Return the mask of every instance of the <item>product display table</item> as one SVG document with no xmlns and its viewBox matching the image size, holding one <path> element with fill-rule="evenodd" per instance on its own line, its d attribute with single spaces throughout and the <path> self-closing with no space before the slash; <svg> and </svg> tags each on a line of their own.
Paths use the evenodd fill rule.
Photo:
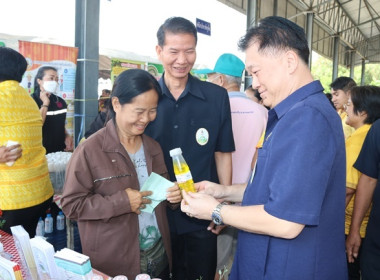
<svg viewBox="0 0 380 280">
<path fill-rule="evenodd" d="M 12 235 L 9 234 L 1 230 L 0 231 L 0 236 L 1 234 L 0 242 L 2 242 L 4 247 L 4 251 L 11 261 L 13 261 L 20 265 L 20 266 L 22 273 L 24 279 L 26 279 L 26 274 L 22 266 L 21 265 L 21 261 L 14 243 L 14 239 L 13 239 Z"/>
<path fill-rule="evenodd" d="M 22 273 L 24 279 L 28 280 L 30 279 L 26 279 L 26 274 L 24 269 L 21 264 L 21 261 L 19 255 L 15 246 L 13 237 L 9 234 L 1 230 L 0 229 L 0 233 L 1 237 L 0 240 L 3 244 L 4 248 L 4 252 L 6 253 L 7 257 L 10 257 L 10 260 L 15 262 L 20 265 L 20 266 Z M 112 279 L 112 278 L 94 269 L 93 270 L 94 276 L 96 275 L 101 276 L 103 280 L 108 280 Z"/>
</svg>

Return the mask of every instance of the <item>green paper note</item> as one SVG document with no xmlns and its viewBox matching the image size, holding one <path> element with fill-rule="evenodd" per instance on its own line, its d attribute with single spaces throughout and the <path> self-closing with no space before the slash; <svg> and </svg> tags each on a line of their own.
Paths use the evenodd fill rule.
<svg viewBox="0 0 380 280">
<path fill-rule="evenodd" d="M 152 191 L 152 195 L 146 197 L 152 200 L 151 204 L 147 204 L 145 208 L 140 210 L 149 213 L 153 213 L 154 209 L 158 204 L 164 200 L 166 200 L 166 193 L 168 188 L 173 186 L 175 184 L 174 183 L 159 175 L 153 172 L 152 172 L 141 188 L 140 191 Z"/>
</svg>

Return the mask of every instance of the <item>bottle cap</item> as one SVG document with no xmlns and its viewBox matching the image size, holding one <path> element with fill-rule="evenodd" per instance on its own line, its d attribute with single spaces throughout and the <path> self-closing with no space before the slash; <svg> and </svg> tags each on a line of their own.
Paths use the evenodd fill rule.
<svg viewBox="0 0 380 280">
<path fill-rule="evenodd" d="M 128 278 L 126 276 L 122 275 L 118 275 L 112 278 L 114 280 L 128 280 Z"/>
<path fill-rule="evenodd" d="M 48 212 L 47 217 L 51 217 L 51 213 L 49 213 Z"/>
<path fill-rule="evenodd" d="M 182 154 L 182 152 L 181 148 L 177 148 L 170 150 L 170 152 L 169 152 L 171 157 Z"/>
<path fill-rule="evenodd" d="M 136 276 L 135 280 L 151 280 L 150 276 L 147 274 L 140 274 Z"/>
</svg>

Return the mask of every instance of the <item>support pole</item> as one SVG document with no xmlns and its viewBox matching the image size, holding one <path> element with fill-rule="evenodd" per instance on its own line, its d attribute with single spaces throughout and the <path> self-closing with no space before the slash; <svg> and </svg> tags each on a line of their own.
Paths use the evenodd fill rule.
<svg viewBox="0 0 380 280">
<path fill-rule="evenodd" d="M 309 50 L 310 52 L 308 64 L 310 69 L 311 69 L 312 59 L 312 48 L 313 30 L 313 25 L 314 13 L 310 11 L 310 12 L 307 13 L 306 31 L 306 35 L 308 43 Z"/>
<path fill-rule="evenodd" d="M 333 43 L 333 64 L 332 81 L 333 81 L 337 78 L 338 74 L 338 68 L 339 50 L 339 43 L 340 39 L 338 35 L 337 34 L 334 38 Z"/>
<path fill-rule="evenodd" d="M 247 30 L 251 27 L 257 26 L 258 22 L 258 0 L 248 0 L 247 7 Z M 252 83 L 251 78 L 246 71 L 244 71 L 245 75 L 244 80 L 244 89 L 246 89 Z"/>
<path fill-rule="evenodd" d="M 360 86 L 361 84 L 361 86 L 365 85 L 365 62 L 366 62 L 364 58 L 362 60 L 361 78 Z"/>
<path fill-rule="evenodd" d="M 354 73 L 355 63 L 354 65 L 355 57 L 355 51 L 353 50 L 351 50 L 350 57 L 350 76 L 353 80 L 354 78 Z"/>
<path fill-rule="evenodd" d="M 75 96 L 75 121 L 74 125 L 75 147 L 82 138 L 85 132 L 98 113 L 98 95 L 99 51 L 99 20 L 100 0 L 76 0 L 75 29 L 75 46 L 79 48 L 78 57 Z"/>
</svg>

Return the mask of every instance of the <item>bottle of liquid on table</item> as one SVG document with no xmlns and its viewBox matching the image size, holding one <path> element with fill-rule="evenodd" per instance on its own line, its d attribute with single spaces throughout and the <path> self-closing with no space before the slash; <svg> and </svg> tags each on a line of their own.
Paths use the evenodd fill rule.
<svg viewBox="0 0 380 280">
<path fill-rule="evenodd" d="M 53 231 L 53 217 L 52 219 L 51 213 L 48 213 L 45 219 L 45 233 L 52 233 Z"/>
<path fill-rule="evenodd" d="M 58 213 L 56 221 L 56 226 L 57 230 L 64 230 L 65 226 L 65 217 L 62 211 L 59 211 L 59 215 Z"/>
<path fill-rule="evenodd" d="M 42 217 L 40 217 L 37 225 L 36 232 L 36 236 L 44 236 L 45 232 L 45 225 L 43 220 Z"/>
<path fill-rule="evenodd" d="M 177 148 L 170 150 L 170 156 L 172 157 L 173 163 L 173 167 L 176 179 L 180 189 L 189 192 L 196 192 L 194 185 L 193 179 L 188 165 L 182 155 L 182 151 L 181 148 Z"/>
</svg>

